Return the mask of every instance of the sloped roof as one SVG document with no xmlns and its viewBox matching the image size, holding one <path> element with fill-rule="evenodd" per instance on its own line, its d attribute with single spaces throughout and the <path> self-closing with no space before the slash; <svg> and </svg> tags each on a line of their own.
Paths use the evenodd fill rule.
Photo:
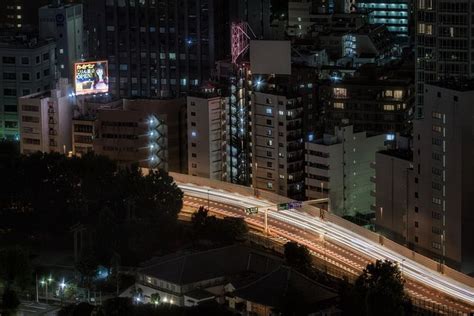
<svg viewBox="0 0 474 316">
<path fill-rule="evenodd" d="M 188 284 L 200 281 L 229 276 L 248 271 L 259 273 L 267 273 L 275 269 L 282 264 L 282 260 L 262 252 L 257 251 L 249 247 L 242 245 L 235 245 L 201 252 L 181 254 L 179 253 L 154 259 L 147 263 L 138 272 L 144 275 L 167 281 L 168 282 L 180 285 Z"/>
<path fill-rule="evenodd" d="M 297 294 L 299 300 L 302 304 L 309 305 L 313 305 L 329 301 L 335 299 L 338 295 L 326 287 L 306 277 L 300 273 L 286 266 L 280 266 L 279 268 L 257 280 L 235 291 L 234 296 L 259 304 L 272 307 L 276 307 L 280 304 L 282 299 L 290 293 Z"/>
</svg>

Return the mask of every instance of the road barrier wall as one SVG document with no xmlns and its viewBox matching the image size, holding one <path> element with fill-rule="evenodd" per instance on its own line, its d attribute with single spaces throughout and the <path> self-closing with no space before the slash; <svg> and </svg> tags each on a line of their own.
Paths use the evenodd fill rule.
<svg viewBox="0 0 474 316">
<path fill-rule="evenodd" d="M 474 278 L 448 267 L 420 254 L 413 251 L 381 235 L 364 228 L 331 213 L 311 205 L 304 205 L 299 211 L 305 212 L 313 216 L 323 217 L 327 221 L 353 232 L 375 243 L 382 245 L 388 249 L 406 257 L 421 265 L 434 271 L 437 271 L 461 283 L 474 288 Z M 267 201 L 273 204 L 286 203 L 293 200 L 276 194 L 262 190 L 258 190 L 248 187 L 215 180 L 176 173 L 170 173 L 176 182 L 184 184 L 188 183 L 218 190 L 222 190 L 246 196 L 253 196 Z M 142 170 L 146 174 L 147 170 Z"/>
</svg>

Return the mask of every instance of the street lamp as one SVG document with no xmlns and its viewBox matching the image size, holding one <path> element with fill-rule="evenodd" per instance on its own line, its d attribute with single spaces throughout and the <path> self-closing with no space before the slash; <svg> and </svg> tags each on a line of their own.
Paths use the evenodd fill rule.
<svg viewBox="0 0 474 316">
<path fill-rule="evenodd" d="M 65 284 L 64 278 L 59 285 L 61 297 L 61 306 L 63 305 L 64 293 L 66 286 L 66 282 Z"/>
<path fill-rule="evenodd" d="M 47 304 L 48 302 L 48 284 L 52 282 L 54 280 L 50 277 L 52 276 L 50 276 L 46 279 L 43 278 L 40 282 L 40 283 L 44 288 L 45 286 L 45 298 Z"/>
<path fill-rule="evenodd" d="M 327 273 L 327 261 L 326 244 L 326 236 L 327 232 L 325 231 L 321 236 L 323 243 L 323 255 L 324 265 L 325 273 Z"/>
</svg>

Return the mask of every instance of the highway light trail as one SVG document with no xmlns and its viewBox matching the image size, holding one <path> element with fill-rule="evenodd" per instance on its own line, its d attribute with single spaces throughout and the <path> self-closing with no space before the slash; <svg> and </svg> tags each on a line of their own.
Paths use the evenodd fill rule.
<svg viewBox="0 0 474 316">
<path fill-rule="evenodd" d="M 281 222 L 283 227 L 289 225 L 293 228 L 293 232 L 289 232 L 290 236 L 296 231 L 301 230 L 306 233 L 317 237 L 323 235 L 326 240 L 330 242 L 336 242 L 344 246 L 362 256 L 373 260 L 380 259 L 385 259 L 402 264 L 403 274 L 409 279 L 414 280 L 430 288 L 470 304 L 474 305 L 474 292 L 472 288 L 417 263 L 412 260 L 386 248 L 381 245 L 360 236 L 355 233 L 333 223 L 322 220 L 319 218 L 294 210 L 277 211 L 274 203 L 256 198 L 209 188 L 196 186 L 191 184 L 179 184 L 179 187 L 188 195 L 198 197 L 204 200 L 208 198 L 215 202 L 221 203 L 225 205 L 242 208 L 254 207 L 265 208 L 269 209 L 268 215 L 269 219 Z M 304 238 L 304 233 L 297 237 Z M 246 216 L 242 211 L 242 217 Z"/>
</svg>

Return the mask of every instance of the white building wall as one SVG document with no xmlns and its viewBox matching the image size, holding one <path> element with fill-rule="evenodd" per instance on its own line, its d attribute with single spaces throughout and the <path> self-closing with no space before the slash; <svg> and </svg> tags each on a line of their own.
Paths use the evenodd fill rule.
<svg viewBox="0 0 474 316">
<path fill-rule="evenodd" d="M 371 194 L 373 183 L 370 178 L 375 176 L 375 171 L 370 164 L 375 161 L 375 153 L 384 148 L 385 135 L 367 137 L 365 132 L 359 133 L 353 133 L 353 126 L 348 126 L 336 129 L 335 136 L 325 136 L 325 141 L 306 142 L 306 194 L 308 199 L 330 198 L 331 211 L 339 215 L 350 215 L 371 213 L 371 206 L 375 199 Z"/>
<path fill-rule="evenodd" d="M 227 180 L 227 156 L 226 158 L 227 145 L 226 124 L 225 111 L 227 104 L 226 99 L 221 97 L 201 97 L 189 96 L 187 99 L 187 118 L 188 140 L 188 168 L 189 174 L 196 176 L 204 177 L 217 180 Z"/>
</svg>

